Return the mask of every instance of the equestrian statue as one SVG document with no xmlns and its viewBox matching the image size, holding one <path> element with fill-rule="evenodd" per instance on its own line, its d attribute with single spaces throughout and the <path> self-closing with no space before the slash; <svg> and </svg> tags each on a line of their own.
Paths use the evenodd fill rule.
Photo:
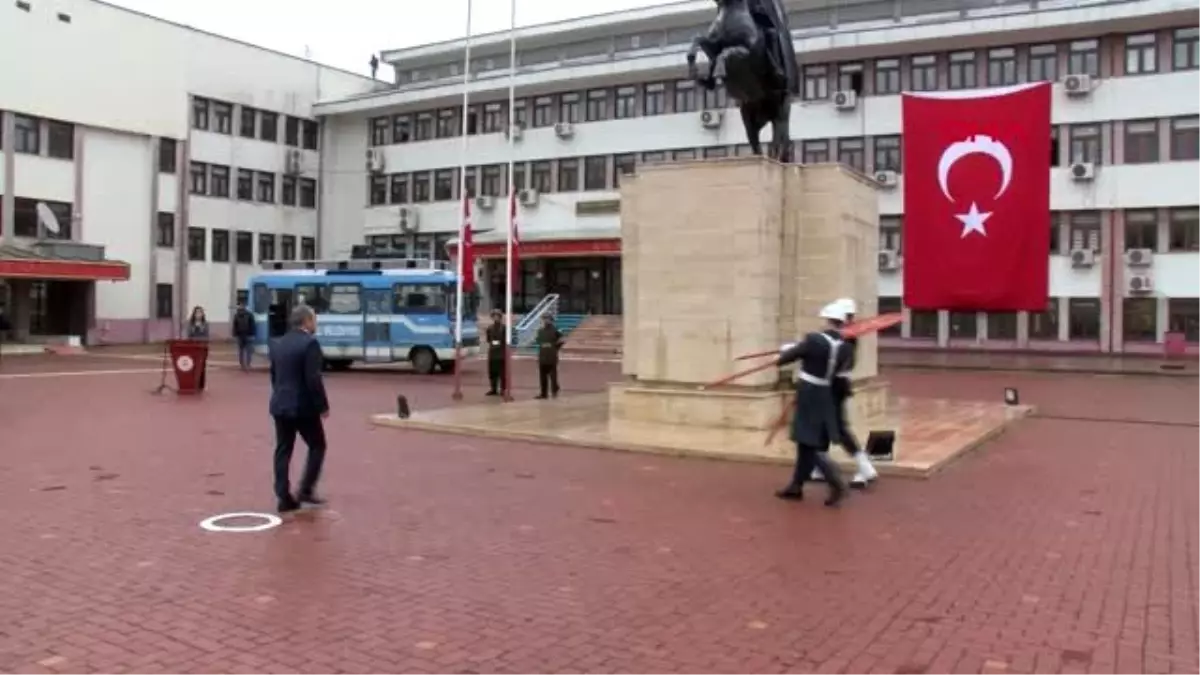
<svg viewBox="0 0 1200 675">
<path fill-rule="evenodd" d="M 791 34 L 782 0 L 715 0 L 719 11 L 705 35 L 695 37 L 687 56 L 689 77 L 710 91 L 723 84 L 730 97 L 738 102 L 741 116 L 753 154 L 762 155 L 759 134 L 768 123 L 772 124 L 773 135 L 767 155 L 784 163 L 791 162 L 793 155 L 789 129 L 789 118 L 793 97 L 799 93 L 798 68 Z M 699 77 L 695 60 L 699 52 L 704 52 L 709 62 L 708 75 Z"/>
</svg>

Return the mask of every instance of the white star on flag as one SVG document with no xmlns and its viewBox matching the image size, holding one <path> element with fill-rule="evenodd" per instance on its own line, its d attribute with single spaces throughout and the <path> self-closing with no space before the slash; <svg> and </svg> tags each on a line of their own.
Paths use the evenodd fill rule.
<svg viewBox="0 0 1200 675">
<path fill-rule="evenodd" d="M 963 225 L 963 229 L 961 234 L 961 238 L 966 238 L 972 231 L 984 236 L 988 235 L 983 225 L 992 214 L 991 212 L 979 212 L 976 202 L 972 202 L 969 210 L 966 214 L 954 215 Z"/>
</svg>

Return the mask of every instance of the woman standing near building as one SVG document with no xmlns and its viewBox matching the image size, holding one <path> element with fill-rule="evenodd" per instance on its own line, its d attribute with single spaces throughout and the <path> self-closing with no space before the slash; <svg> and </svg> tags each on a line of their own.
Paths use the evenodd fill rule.
<svg viewBox="0 0 1200 675">
<path fill-rule="evenodd" d="M 208 342 L 210 338 L 210 329 L 204 309 L 200 306 L 195 306 L 184 328 L 184 334 L 187 339 L 203 341 Z M 203 367 L 199 375 L 198 382 L 198 386 L 200 390 L 204 390 L 206 382 L 207 359 L 205 359 Z"/>
</svg>

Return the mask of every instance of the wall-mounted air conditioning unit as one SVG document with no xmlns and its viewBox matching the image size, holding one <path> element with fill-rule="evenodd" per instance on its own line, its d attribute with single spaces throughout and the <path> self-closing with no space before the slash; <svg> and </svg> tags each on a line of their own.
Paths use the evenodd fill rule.
<svg viewBox="0 0 1200 675">
<path fill-rule="evenodd" d="M 1151 293 L 1153 290 L 1153 282 L 1152 277 L 1148 274 L 1143 273 L 1139 274 L 1133 274 L 1126 277 L 1126 289 L 1128 293 L 1137 295 Z"/>
<path fill-rule="evenodd" d="M 1149 248 L 1137 248 L 1127 250 L 1124 255 L 1127 266 L 1132 267 L 1150 267 L 1153 261 L 1154 251 Z"/>
<path fill-rule="evenodd" d="M 412 233 L 417 231 L 419 226 L 419 212 L 415 207 L 409 206 L 400 206 L 398 212 L 398 222 L 400 230 L 405 233 Z"/>
<path fill-rule="evenodd" d="M 700 112 L 700 121 L 703 128 L 708 129 L 718 129 L 722 126 L 724 119 L 724 111 L 718 110 L 705 110 Z"/>
<path fill-rule="evenodd" d="M 386 167 L 386 163 L 384 154 L 382 150 L 377 148 L 369 148 L 366 153 L 366 165 L 367 169 L 370 173 L 377 174 L 382 173 Z"/>
<path fill-rule="evenodd" d="M 518 200 L 521 206 L 533 208 L 537 206 L 540 199 L 540 195 L 538 191 L 534 189 L 525 189 L 518 192 Z"/>
<path fill-rule="evenodd" d="M 573 124 L 568 122 L 559 122 L 554 125 L 555 134 L 558 138 L 566 140 L 574 137 L 575 133 L 575 128 Z"/>
<path fill-rule="evenodd" d="M 1074 97 L 1084 97 L 1090 95 L 1093 89 L 1093 82 L 1090 76 L 1086 74 L 1070 74 L 1061 79 L 1063 89 L 1067 96 Z"/>
<path fill-rule="evenodd" d="M 875 171 L 874 178 L 878 185 L 885 188 L 895 188 L 898 183 L 898 176 L 897 172 L 890 170 Z"/>
<path fill-rule="evenodd" d="M 853 110 L 857 108 L 858 100 L 857 93 L 852 90 L 841 90 L 834 93 L 833 102 L 835 109 L 845 111 Z"/>
<path fill-rule="evenodd" d="M 298 149 L 288 149 L 285 156 L 285 172 L 289 175 L 296 176 L 302 173 L 302 152 Z"/>
<path fill-rule="evenodd" d="M 475 198 L 475 205 L 479 210 L 489 211 L 493 209 L 495 205 L 495 200 L 493 196 L 487 195 L 482 195 Z"/>
<path fill-rule="evenodd" d="M 1074 162 L 1069 167 L 1071 179 L 1078 182 L 1088 182 L 1095 179 L 1096 169 L 1096 165 L 1091 162 Z"/>
<path fill-rule="evenodd" d="M 1089 248 L 1072 248 L 1069 254 L 1072 268 L 1081 269 L 1091 268 L 1095 263 L 1095 251 Z"/>
<path fill-rule="evenodd" d="M 889 272 L 898 270 L 900 266 L 900 257 L 898 251 L 890 249 L 884 249 L 879 251 L 878 258 L 878 269 L 882 272 Z"/>
<path fill-rule="evenodd" d="M 515 123 L 507 126 L 505 132 L 506 139 L 511 138 L 515 141 L 520 141 L 523 139 L 524 125 L 523 123 Z"/>
</svg>

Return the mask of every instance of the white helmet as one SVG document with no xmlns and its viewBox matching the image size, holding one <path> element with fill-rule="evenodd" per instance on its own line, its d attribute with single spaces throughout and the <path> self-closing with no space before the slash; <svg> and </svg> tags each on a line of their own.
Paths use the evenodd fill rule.
<svg viewBox="0 0 1200 675">
<path fill-rule="evenodd" d="M 845 309 L 841 301 L 836 301 L 826 305 L 820 310 L 819 317 L 823 319 L 831 320 L 844 321 L 846 314 Z"/>
<path fill-rule="evenodd" d="M 843 311 L 846 316 L 857 314 L 857 309 L 856 302 L 851 298 L 842 298 L 836 301 L 836 302 L 842 305 Z"/>
</svg>

